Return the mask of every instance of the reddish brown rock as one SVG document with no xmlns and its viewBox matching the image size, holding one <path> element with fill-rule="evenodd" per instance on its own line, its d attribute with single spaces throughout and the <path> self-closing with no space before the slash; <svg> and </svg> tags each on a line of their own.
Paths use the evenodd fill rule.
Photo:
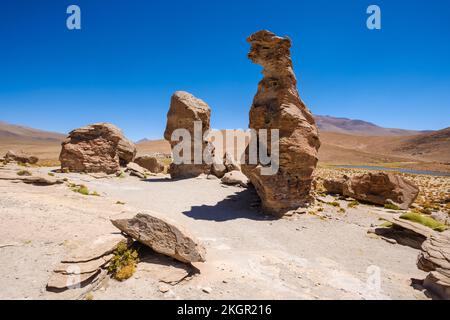
<svg viewBox="0 0 450 320">
<path fill-rule="evenodd" d="M 418 196 L 419 189 L 414 183 L 398 175 L 390 173 L 380 173 L 368 173 L 349 178 L 345 176 L 338 180 L 328 180 L 324 181 L 324 186 L 328 192 L 340 194 L 362 201 L 380 205 L 391 204 L 395 204 L 401 209 L 408 209 Z"/>
<path fill-rule="evenodd" d="M 33 156 L 29 155 L 22 151 L 16 152 L 18 151 L 14 151 L 10 150 L 5 154 L 4 160 L 7 162 L 13 162 L 11 161 L 23 163 L 35 164 L 39 161 L 38 157 Z"/>
<path fill-rule="evenodd" d="M 180 141 L 171 141 L 172 133 L 177 129 L 185 129 L 190 133 L 191 139 L 191 155 L 189 163 L 185 163 L 177 164 L 173 163 L 170 165 L 169 172 L 172 178 L 188 178 L 195 177 L 203 173 L 208 174 L 211 166 L 203 162 L 198 164 L 194 163 L 194 148 L 196 145 L 200 146 L 202 154 L 209 145 L 208 141 L 204 140 L 203 136 L 206 131 L 210 129 L 210 117 L 211 111 L 208 105 L 202 100 L 195 97 L 188 92 L 178 91 L 173 94 L 169 111 L 167 115 L 167 122 L 164 137 L 171 145 L 172 150 Z M 201 133 L 197 137 L 194 133 L 194 121 L 201 123 Z"/>
<path fill-rule="evenodd" d="M 142 167 L 153 173 L 160 173 L 164 171 L 164 165 L 159 162 L 158 158 L 157 158 L 153 156 L 146 155 L 138 157 L 133 161 Z"/>
<path fill-rule="evenodd" d="M 317 156 L 320 145 L 317 127 L 312 115 L 299 96 L 297 89 L 297 82 L 293 69 L 290 53 L 291 42 L 289 38 L 283 38 L 264 30 L 251 35 L 247 40 L 251 46 L 248 56 L 253 62 L 263 66 L 263 77 L 258 86 L 258 91 L 254 98 L 250 113 L 250 120 L 249 127 L 256 130 L 265 129 L 279 129 L 279 171 L 274 175 L 265 175 L 261 174 L 262 165 L 249 165 L 248 161 L 242 165 L 242 170 L 248 177 L 256 189 L 262 201 L 263 210 L 280 217 L 289 210 L 308 205 L 312 200 L 310 194 L 312 182 L 312 175 L 318 160 Z"/>
<path fill-rule="evenodd" d="M 115 173 L 119 171 L 121 165 L 124 166 L 133 160 L 136 153 L 136 146 L 124 136 L 120 129 L 113 125 L 108 123 L 97 123 L 73 130 L 62 144 L 62 149 L 60 155 L 61 169 L 76 172 L 94 172 Z"/>
</svg>

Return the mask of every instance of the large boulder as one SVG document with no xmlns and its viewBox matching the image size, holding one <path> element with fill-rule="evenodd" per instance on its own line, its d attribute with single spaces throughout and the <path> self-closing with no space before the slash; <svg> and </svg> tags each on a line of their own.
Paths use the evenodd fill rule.
<svg viewBox="0 0 450 320">
<path fill-rule="evenodd" d="M 22 163 L 35 164 L 39 161 L 38 157 L 29 155 L 22 151 L 15 151 L 9 150 L 6 154 L 4 158 L 4 161 L 9 162 L 18 162 Z"/>
<path fill-rule="evenodd" d="M 418 196 L 419 188 L 412 182 L 398 175 L 391 173 L 377 172 L 379 173 L 368 173 L 351 177 L 344 177 L 337 180 L 324 180 L 324 186 L 329 193 L 336 193 L 362 201 L 379 205 L 391 204 L 395 204 L 401 209 L 408 209 Z"/>
<path fill-rule="evenodd" d="M 436 233 L 428 238 L 422 245 L 422 250 L 418 256 L 417 265 L 419 269 L 430 272 L 424 281 L 424 287 L 438 295 L 443 299 L 450 300 L 450 233 L 445 232 L 440 234 Z"/>
<path fill-rule="evenodd" d="M 209 147 L 209 143 L 203 137 L 204 133 L 210 129 L 210 117 L 211 111 L 208 105 L 202 100 L 195 97 L 190 93 L 182 91 L 177 91 L 172 95 L 170 107 L 167 116 L 167 123 L 164 138 L 170 143 L 172 150 L 180 141 L 172 141 L 171 137 L 173 132 L 178 129 L 185 129 L 190 133 L 191 141 L 191 156 L 187 163 L 176 164 L 172 163 L 169 168 L 169 172 L 172 178 L 188 178 L 195 177 L 203 173 L 210 173 L 210 166 L 203 162 L 198 164 L 194 164 L 194 146 L 198 145 L 201 148 L 202 156 L 205 149 Z M 194 133 L 196 120 L 201 126 L 201 130 L 196 136 Z M 177 155 L 173 154 L 174 160 Z"/>
<path fill-rule="evenodd" d="M 148 155 L 143 155 L 145 156 L 140 156 L 135 158 L 134 162 L 141 166 L 142 167 L 153 173 L 160 173 L 164 171 L 164 165 L 160 163 L 157 157 Z"/>
<path fill-rule="evenodd" d="M 62 144 L 62 149 L 59 157 L 62 169 L 74 172 L 102 172 L 110 174 L 120 171 L 120 166 L 124 166 L 133 160 L 136 154 L 136 146 L 124 136 L 120 129 L 109 123 L 97 123 L 73 130 Z"/>
<path fill-rule="evenodd" d="M 312 175 L 318 160 L 318 151 L 320 144 L 318 132 L 315 122 L 311 113 L 300 98 L 297 89 L 297 82 L 293 69 L 290 52 L 291 42 L 289 38 L 279 37 L 269 31 L 263 30 L 251 35 L 247 40 L 251 46 L 248 56 L 253 62 L 263 66 L 263 78 L 259 83 L 250 112 L 250 120 L 249 127 L 258 131 L 262 129 L 268 129 L 268 134 L 270 138 L 270 130 L 279 130 L 279 168 L 276 174 L 266 176 L 262 170 L 265 166 L 260 163 L 251 165 L 247 159 L 242 166 L 242 170 L 248 177 L 257 190 L 262 202 L 262 207 L 265 212 L 280 216 L 289 211 L 309 204 L 312 200 L 310 193 L 313 179 Z M 267 147 L 270 153 L 270 142 Z M 248 156 L 248 147 L 246 152 Z"/>
<path fill-rule="evenodd" d="M 149 214 L 139 213 L 134 218 L 126 219 L 111 220 L 114 226 L 134 239 L 148 246 L 157 252 L 174 258 L 182 262 L 190 263 L 191 262 L 201 262 L 205 261 L 205 249 L 189 232 L 180 226 L 177 226 L 175 222 L 170 221 L 166 218 L 160 217 L 156 214 Z"/>
</svg>

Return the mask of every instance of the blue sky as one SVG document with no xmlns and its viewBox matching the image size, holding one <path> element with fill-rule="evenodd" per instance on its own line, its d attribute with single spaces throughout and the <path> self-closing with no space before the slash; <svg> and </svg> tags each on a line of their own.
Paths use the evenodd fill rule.
<svg viewBox="0 0 450 320">
<path fill-rule="evenodd" d="M 383 126 L 413 129 L 438 129 L 450 126 L 450 0 L 387 1 L 343 0 L 290 1 L 240 0 L 215 1 L 143 0 L 9 0 L 0 3 L 0 120 L 63 133 L 89 123 L 104 121 L 115 123 L 132 139 L 162 137 L 171 94 L 177 90 L 187 90 L 205 101 L 212 107 L 212 127 L 217 128 L 247 128 L 248 112 L 261 75 L 261 67 L 253 64 L 246 57 L 249 46 L 244 39 L 259 29 L 268 29 L 280 35 L 288 35 L 293 41 L 292 55 L 301 96 L 313 113 L 367 120 Z M 379 4 L 382 14 L 382 29 L 374 31 L 366 29 L 366 8 L 371 4 Z M 82 30 L 70 31 L 66 28 L 66 7 L 71 4 L 80 5 Z"/>
</svg>

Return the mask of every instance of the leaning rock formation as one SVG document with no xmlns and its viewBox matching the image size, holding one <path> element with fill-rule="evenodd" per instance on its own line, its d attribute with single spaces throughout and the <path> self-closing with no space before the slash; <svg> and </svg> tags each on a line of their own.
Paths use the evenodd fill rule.
<svg viewBox="0 0 450 320">
<path fill-rule="evenodd" d="M 427 272 L 430 272 L 424 281 L 424 287 L 438 295 L 443 299 L 450 300 L 450 233 L 446 232 L 440 234 L 436 233 L 428 238 L 422 245 L 422 251 L 418 257 L 417 266 L 421 269 Z"/>
<path fill-rule="evenodd" d="M 61 169 L 76 172 L 102 172 L 110 174 L 120 171 L 120 166 L 124 166 L 133 160 L 136 154 L 136 146 L 124 136 L 120 129 L 113 125 L 108 123 L 97 123 L 73 130 L 62 144 L 62 149 L 60 155 Z"/>
<path fill-rule="evenodd" d="M 260 82 L 250 112 L 250 120 L 249 127 L 256 130 L 265 129 L 279 129 L 279 171 L 274 175 L 265 175 L 261 173 L 262 165 L 242 164 L 242 171 L 247 175 L 261 197 L 263 210 L 281 217 L 287 211 L 308 205 L 312 199 L 310 195 L 312 180 L 312 175 L 318 160 L 317 156 L 320 145 L 317 127 L 312 115 L 300 98 L 296 87 L 297 82 L 293 69 L 290 54 L 291 42 L 289 38 L 278 37 L 273 33 L 263 30 L 252 35 L 246 40 L 252 45 L 248 56 L 253 62 L 262 65 L 264 78 Z M 268 148 L 270 152 L 270 142 Z"/>
<path fill-rule="evenodd" d="M 191 134 L 191 159 L 190 163 L 177 164 L 173 163 L 170 165 L 169 172 L 172 178 L 186 178 L 195 177 L 203 173 L 208 174 L 211 166 L 204 163 L 198 164 L 194 164 L 194 145 L 200 145 L 202 154 L 208 146 L 208 142 L 203 139 L 204 132 L 210 129 L 210 115 L 211 111 L 208 105 L 203 101 L 186 92 L 178 91 L 173 94 L 169 111 L 167 115 L 167 122 L 164 137 L 171 145 L 172 150 L 180 141 L 171 141 L 172 133 L 177 129 L 185 129 Z M 200 121 L 202 125 L 201 132 L 201 136 L 194 135 L 194 121 Z"/>
<path fill-rule="evenodd" d="M 350 197 L 362 201 L 380 205 L 384 205 L 390 203 L 397 205 L 401 209 L 406 210 L 414 202 L 418 195 L 420 189 L 413 183 L 398 175 L 390 173 L 368 173 L 350 178 L 344 177 L 338 180 L 325 180 L 323 184 L 329 193 L 335 193 Z"/>
<path fill-rule="evenodd" d="M 114 226 L 134 239 L 148 246 L 157 252 L 174 258 L 182 262 L 205 262 L 205 249 L 200 243 L 183 228 L 168 220 L 166 218 L 158 217 L 154 214 L 151 215 L 140 213 L 131 219 L 127 219 L 111 220 Z"/>
<path fill-rule="evenodd" d="M 29 155 L 21 151 L 19 152 L 9 150 L 6 154 L 4 158 L 4 161 L 9 162 L 18 162 L 23 163 L 36 164 L 39 160 L 37 157 Z"/>
</svg>

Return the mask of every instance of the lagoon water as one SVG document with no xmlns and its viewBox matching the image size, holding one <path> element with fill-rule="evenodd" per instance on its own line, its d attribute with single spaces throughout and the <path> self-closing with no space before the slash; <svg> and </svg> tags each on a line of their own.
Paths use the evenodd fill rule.
<svg viewBox="0 0 450 320">
<path fill-rule="evenodd" d="M 432 171 L 424 170 L 419 170 L 400 168 L 392 168 L 375 166 L 371 166 L 343 165 L 337 165 L 333 167 L 340 168 L 346 168 L 365 169 L 369 170 L 390 171 L 394 171 L 403 173 L 418 174 L 428 175 L 435 176 L 450 176 L 449 172 Z"/>
</svg>

